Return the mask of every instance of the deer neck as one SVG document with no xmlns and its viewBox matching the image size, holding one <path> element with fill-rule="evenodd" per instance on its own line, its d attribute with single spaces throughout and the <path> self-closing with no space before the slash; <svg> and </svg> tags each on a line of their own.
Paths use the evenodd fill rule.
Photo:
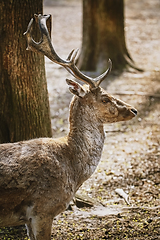
<svg viewBox="0 0 160 240">
<path fill-rule="evenodd" d="M 70 130 L 68 136 L 68 144 L 72 147 L 73 155 L 73 165 L 75 170 L 76 178 L 78 180 L 77 184 L 78 188 L 86 179 L 88 179 L 95 170 L 100 160 L 104 142 L 105 134 L 104 135 L 103 125 L 97 118 L 91 106 L 86 105 L 77 100 L 72 102 L 70 108 Z"/>
</svg>

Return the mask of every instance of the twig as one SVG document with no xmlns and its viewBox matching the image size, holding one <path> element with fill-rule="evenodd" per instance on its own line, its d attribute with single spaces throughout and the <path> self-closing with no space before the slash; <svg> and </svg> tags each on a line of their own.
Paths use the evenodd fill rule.
<svg viewBox="0 0 160 240">
<path fill-rule="evenodd" d="M 146 211 L 147 210 L 155 210 L 160 209 L 160 206 L 149 207 L 145 206 L 132 206 L 130 207 L 122 207 L 123 210 L 142 210 Z"/>
<path fill-rule="evenodd" d="M 125 193 L 123 189 L 121 189 L 117 188 L 116 190 L 115 188 L 115 192 L 124 199 L 127 204 L 130 205 L 129 200 L 129 195 Z"/>
</svg>

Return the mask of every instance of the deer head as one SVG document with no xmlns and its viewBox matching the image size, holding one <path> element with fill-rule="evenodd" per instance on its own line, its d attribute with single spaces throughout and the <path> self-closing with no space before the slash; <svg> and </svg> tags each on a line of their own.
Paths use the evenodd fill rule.
<svg viewBox="0 0 160 240">
<path fill-rule="evenodd" d="M 96 115 L 97 120 L 103 124 L 107 123 L 111 123 L 120 121 L 124 121 L 132 119 L 136 114 L 137 116 L 137 110 L 135 109 L 130 105 L 114 97 L 106 92 L 103 88 L 99 87 L 93 89 L 88 87 L 87 85 L 82 86 L 76 82 L 72 80 L 66 79 L 68 86 L 69 84 L 69 89 L 74 95 L 78 96 L 79 100 L 78 100 L 81 104 L 83 107 L 88 106 L 92 113 L 92 119 L 94 114 L 95 115 Z"/>
<path fill-rule="evenodd" d="M 42 14 L 36 15 L 34 15 L 36 21 L 39 25 L 39 28 L 41 32 L 41 39 L 38 43 L 34 41 L 31 35 L 32 29 L 32 24 L 34 20 L 33 18 L 31 19 L 26 32 L 24 33 L 27 37 L 28 45 L 27 50 L 30 50 L 41 53 L 48 57 L 52 61 L 61 65 L 68 71 L 76 78 L 82 81 L 89 86 L 82 86 L 76 82 L 71 80 L 67 80 L 67 83 L 71 92 L 75 95 L 82 99 L 86 102 L 86 101 L 90 102 L 90 106 L 94 107 L 93 111 L 97 113 L 97 117 L 102 123 L 115 122 L 119 121 L 128 120 L 132 118 L 137 114 L 137 110 L 131 106 L 118 99 L 117 99 L 110 95 L 100 87 L 101 82 L 106 78 L 110 71 L 112 67 L 112 63 L 109 58 L 108 65 L 108 69 L 104 73 L 99 76 L 95 78 L 90 78 L 92 77 L 87 76 L 80 71 L 75 64 L 78 50 L 72 50 L 67 59 L 68 60 L 64 60 L 58 56 L 53 47 L 46 24 L 46 22 L 50 15 L 40 15 Z"/>
</svg>

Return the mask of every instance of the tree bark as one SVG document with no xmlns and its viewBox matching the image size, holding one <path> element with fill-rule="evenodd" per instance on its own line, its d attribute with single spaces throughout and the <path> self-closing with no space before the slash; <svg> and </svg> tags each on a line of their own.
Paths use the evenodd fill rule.
<svg viewBox="0 0 160 240">
<path fill-rule="evenodd" d="M 0 143 L 20 141 L 38 137 L 51 137 L 51 126 L 49 104 L 47 86 L 45 75 L 44 57 L 42 55 L 25 50 L 27 45 L 25 36 L 22 35 L 26 30 L 28 24 L 34 13 L 42 13 L 43 9 L 42 0 L 15 0 L 17 1 L 9 0 L 1 0 L 0 3 Z"/>
<path fill-rule="evenodd" d="M 83 0 L 83 28 L 82 47 L 80 55 L 78 62 L 78 66 L 82 70 L 87 71 L 102 72 L 107 69 L 107 64 L 109 57 L 112 61 L 113 65 L 113 70 L 118 70 L 122 71 L 127 65 L 134 67 L 133 61 L 128 52 L 126 47 L 124 27 L 124 4 L 123 0 Z"/>
</svg>

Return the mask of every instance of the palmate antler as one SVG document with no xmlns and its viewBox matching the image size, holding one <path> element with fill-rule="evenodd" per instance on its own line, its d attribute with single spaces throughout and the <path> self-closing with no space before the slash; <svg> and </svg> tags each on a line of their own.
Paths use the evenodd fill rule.
<svg viewBox="0 0 160 240">
<path fill-rule="evenodd" d="M 52 44 L 46 24 L 47 19 L 51 16 L 49 15 L 40 15 L 42 14 L 37 15 L 35 14 L 34 16 L 36 20 L 38 20 L 40 30 L 41 34 L 41 39 L 38 43 L 34 41 L 31 35 L 32 31 L 32 24 L 34 20 L 33 17 L 29 22 L 27 30 L 24 34 L 27 38 L 28 45 L 27 50 L 31 50 L 35 52 L 39 52 L 43 54 L 49 58 L 52 61 L 63 66 L 68 71 L 76 78 L 90 85 L 91 89 L 98 88 L 101 83 L 106 77 L 109 73 L 112 67 L 112 63 L 110 59 L 109 59 L 108 63 L 109 67 L 108 68 L 104 73 L 99 76 L 95 78 L 92 78 L 83 74 L 77 67 L 75 64 L 78 51 L 79 50 L 72 50 L 67 59 L 68 60 L 64 60 L 59 57 L 55 51 Z"/>
</svg>

